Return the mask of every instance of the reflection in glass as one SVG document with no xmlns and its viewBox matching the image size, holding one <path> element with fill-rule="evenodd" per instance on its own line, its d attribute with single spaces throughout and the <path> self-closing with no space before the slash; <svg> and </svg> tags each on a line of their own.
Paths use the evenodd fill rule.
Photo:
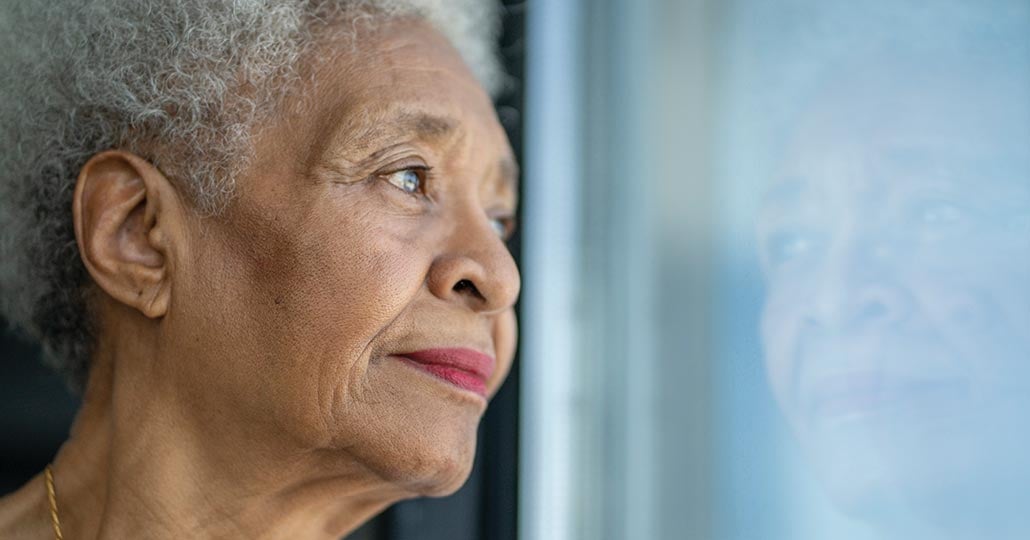
<svg viewBox="0 0 1030 540">
<path fill-rule="evenodd" d="M 757 247 L 768 290 L 760 326 L 767 374 L 778 405 L 835 506 L 889 538 L 1025 538 L 1030 532 L 1030 284 L 1030 59 L 1012 39 L 995 48 L 970 38 L 968 43 L 943 40 L 941 48 L 868 47 L 827 69 L 783 132 L 783 147 L 757 216 Z"/>
</svg>

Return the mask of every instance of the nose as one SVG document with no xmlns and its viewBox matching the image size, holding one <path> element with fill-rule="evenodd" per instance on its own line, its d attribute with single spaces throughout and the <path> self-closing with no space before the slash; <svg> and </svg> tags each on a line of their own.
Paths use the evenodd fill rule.
<svg viewBox="0 0 1030 540">
<path fill-rule="evenodd" d="M 883 239 L 876 240 L 843 242 L 832 249 L 814 280 L 814 293 L 810 299 L 810 323 L 831 331 L 846 332 L 896 325 L 907 318 L 912 308 L 913 301 L 910 289 L 906 287 L 897 255 Z"/>
<path fill-rule="evenodd" d="M 445 248 L 433 261 L 428 278 L 429 289 L 435 296 L 446 301 L 460 304 L 478 313 L 491 314 L 501 312 L 512 307 L 518 298 L 521 285 L 519 271 L 511 254 L 483 211 L 469 211 L 461 223 L 455 226 L 447 239 Z"/>
</svg>

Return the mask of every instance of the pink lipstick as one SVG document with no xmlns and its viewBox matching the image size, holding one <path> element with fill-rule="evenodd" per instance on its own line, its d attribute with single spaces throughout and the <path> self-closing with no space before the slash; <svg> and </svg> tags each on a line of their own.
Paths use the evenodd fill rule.
<svg viewBox="0 0 1030 540">
<path fill-rule="evenodd" d="M 466 348 L 437 348 L 395 355 L 414 366 L 458 387 L 475 393 L 485 397 L 487 392 L 486 383 L 494 371 L 496 362 L 494 358 L 480 352 Z"/>
</svg>

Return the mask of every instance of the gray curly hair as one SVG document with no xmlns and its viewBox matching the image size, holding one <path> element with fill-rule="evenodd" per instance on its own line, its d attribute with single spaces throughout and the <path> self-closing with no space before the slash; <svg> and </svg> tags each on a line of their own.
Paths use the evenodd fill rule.
<svg viewBox="0 0 1030 540">
<path fill-rule="evenodd" d="M 89 0 L 21 0 L 0 6 L 0 172 L 0 315 L 42 344 L 47 363 L 63 374 L 73 389 L 83 389 L 96 332 L 87 308 L 90 281 L 78 254 L 71 217 L 72 196 L 78 172 L 89 158 L 104 149 L 121 148 L 148 158 L 178 184 L 201 215 L 217 215 L 230 200 L 235 189 L 234 179 L 249 160 L 251 128 L 271 116 L 278 100 L 300 77 L 297 64 L 325 29 L 355 37 L 359 26 L 401 16 L 425 19 L 450 40 L 486 88 L 493 92 L 499 88 L 502 75 L 495 57 L 496 8 L 489 0 Z"/>
</svg>

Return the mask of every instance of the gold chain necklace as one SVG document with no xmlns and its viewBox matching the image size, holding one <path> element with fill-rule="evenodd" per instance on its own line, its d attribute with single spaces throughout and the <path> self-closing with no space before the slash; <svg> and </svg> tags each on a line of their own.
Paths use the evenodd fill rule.
<svg viewBox="0 0 1030 540">
<path fill-rule="evenodd" d="M 51 520 L 56 540 L 63 540 L 60 525 L 54 485 L 52 468 L 49 463 L 45 469 L 45 473 L 46 485 L 50 511 Z"/>
</svg>

